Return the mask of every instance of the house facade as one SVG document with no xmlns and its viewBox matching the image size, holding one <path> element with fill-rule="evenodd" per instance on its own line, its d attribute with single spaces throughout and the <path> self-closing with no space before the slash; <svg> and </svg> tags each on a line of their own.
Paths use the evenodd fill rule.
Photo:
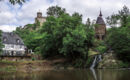
<svg viewBox="0 0 130 80">
<path fill-rule="evenodd" d="M 2 32 L 2 41 L 3 45 L 4 45 L 2 54 L 0 55 L 5 56 L 25 56 L 26 54 L 26 46 L 24 44 L 23 40 L 16 34 L 15 34 L 12 32 L 8 33 L 10 32 Z"/>
</svg>

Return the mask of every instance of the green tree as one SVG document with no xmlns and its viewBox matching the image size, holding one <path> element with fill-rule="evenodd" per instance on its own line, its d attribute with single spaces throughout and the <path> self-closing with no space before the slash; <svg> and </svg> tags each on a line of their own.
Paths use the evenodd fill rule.
<svg viewBox="0 0 130 80">
<path fill-rule="evenodd" d="M 56 6 L 49 7 L 47 10 L 47 15 L 49 16 L 53 16 L 58 17 L 63 14 L 67 12 L 66 11 L 65 9 L 60 7 L 56 5 Z"/>
<path fill-rule="evenodd" d="M 113 51 L 114 49 L 114 51 L 117 55 L 118 58 L 124 61 L 130 61 L 130 35 L 129 37 L 130 33 L 130 28 L 128 27 L 124 27 L 122 28 L 114 28 L 110 29 L 106 39 L 106 42 L 109 48 L 111 48 Z"/>
<path fill-rule="evenodd" d="M 124 6 L 122 10 L 119 10 L 117 14 L 113 14 L 113 15 L 107 17 L 106 20 L 107 18 L 107 22 L 111 27 L 115 26 L 114 27 L 117 25 L 120 25 L 122 27 L 126 27 L 128 23 L 128 19 L 130 12 L 128 7 L 126 6 Z"/>
<path fill-rule="evenodd" d="M 62 56 L 72 60 L 80 59 L 87 60 L 88 50 L 88 45 L 87 45 L 89 41 L 87 40 L 90 40 L 88 36 L 86 35 L 89 35 L 86 30 L 86 27 L 83 23 L 82 25 L 82 20 L 80 19 L 76 19 L 79 18 L 79 15 L 74 16 L 75 14 L 72 16 L 71 16 L 67 14 L 64 14 L 62 15 L 61 16 L 57 18 L 53 16 L 48 17 L 46 22 L 44 24 L 41 30 L 41 32 L 43 35 L 41 47 L 40 48 L 42 54 L 43 52 L 44 57 L 52 56 L 57 55 L 62 55 Z"/>
<path fill-rule="evenodd" d="M 106 42 L 108 47 L 109 48 L 110 48 L 116 53 L 118 58 L 124 61 L 130 61 L 130 56 L 129 52 L 130 54 L 130 48 L 129 50 L 130 46 L 130 43 L 129 45 L 130 41 L 130 36 L 129 38 L 130 32 L 130 14 L 129 7 L 128 9 L 125 5 L 123 8 L 123 9 L 118 12 L 118 14 L 112 15 L 110 16 L 112 17 L 108 17 L 108 22 L 111 22 L 108 24 L 113 26 L 113 28 L 110 28 L 107 32 Z M 120 27 L 115 27 L 116 24 L 117 26 L 118 24 L 119 26 Z M 120 25 L 121 24 L 120 26 L 119 24 L 118 21 L 120 21 Z"/>
<path fill-rule="evenodd" d="M 2 40 L 2 31 L 0 29 L 0 39 L 1 37 L 0 42 L 0 55 L 2 52 L 3 45 Z"/>
<path fill-rule="evenodd" d="M 88 57 L 88 51 L 92 44 L 92 40 L 94 35 L 93 27 L 90 27 L 91 25 L 89 27 L 84 24 L 82 22 L 82 15 L 78 14 L 80 13 L 75 13 L 71 16 L 67 13 L 63 12 L 62 14 L 59 14 L 60 11 L 55 12 L 55 10 L 54 9 L 54 14 L 47 17 L 46 21 L 43 25 L 39 30 L 36 30 L 30 31 L 29 28 L 25 29 L 17 28 L 15 32 L 20 35 L 22 39 L 23 39 L 25 44 L 29 49 L 34 49 L 32 50 L 36 53 L 41 53 L 43 56 L 45 58 L 57 56 L 57 55 L 65 58 L 72 61 L 73 63 L 73 60 L 76 65 L 77 63 L 77 66 L 84 66 L 86 61 Z M 30 28 L 30 25 L 26 25 L 29 26 Z M 63 9 L 61 8 L 60 8 L 61 10 Z M 55 14 L 56 12 L 56 16 Z"/>
<path fill-rule="evenodd" d="M 95 35 L 94 28 L 95 24 L 92 23 L 89 18 L 88 18 L 85 25 L 86 27 L 85 31 L 86 29 L 88 39 L 89 39 L 87 43 L 89 44 L 87 44 L 89 48 L 93 46 L 94 40 L 95 39 L 94 36 Z"/>
<path fill-rule="evenodd" d="M 27 0 L 9 0 L 10 3 L 14 5 L 17 4 L 22 4 Z M 5 0 L 0 0 L 0 1 L 4 1 Z"/>
</svg>

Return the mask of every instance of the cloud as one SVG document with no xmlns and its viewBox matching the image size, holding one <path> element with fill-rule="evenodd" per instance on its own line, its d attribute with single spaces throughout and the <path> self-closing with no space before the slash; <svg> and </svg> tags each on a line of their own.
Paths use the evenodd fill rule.
<svg viewBox="0 0 130 80">
<path fill-rule="evenodd" d="M 113 13 L 117 13 L 124 5 L 128 5 L 126 6 L 130 7 L 130 1 L 126 0 L 118 1 L 120 0 L 29 0 L 25 3 L 22 5 L 12 5 L 6 0 L 4 2 L 0 2 L 0 29 L 5 30 L 3 31 L 8 31 L 15 30 L 13 29 L 17 27 L 15 26 L 23 26 L 30 23 L 34 23 L 34 19 L 36 16 L 36 14 L 39 10 L 43 12 L 43 16 L 46 16 L 46 9 L 51 6 L 54 5 L 58 5 L 66 9 L 68 13 L 73 14 L 74 12 L 78 12 L 83 15 L 83 22 L 85 22 L 86 21 L 88 17 L 92 19 L 96 19 L 99 14 L 100 8 L 101 8 L 103 15 L 104 18 L 112 14 Z M 13 27 L 9 25 L 14 25 Z M 6 24 L 6 29 L 5 27 Z"/>
<path fill-rule="evenodd" d="M 0 25 L 0 30 L 4 31 L 5 32 L 10 32 L 15 30 L 16 28 L 16 26 L 12 25 L 2 25 L 1 27 Z"/>
</svg>

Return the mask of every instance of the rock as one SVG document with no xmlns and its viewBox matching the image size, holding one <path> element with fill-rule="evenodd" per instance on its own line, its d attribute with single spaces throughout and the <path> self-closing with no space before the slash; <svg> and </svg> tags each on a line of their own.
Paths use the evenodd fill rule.
<svg viewBox="0 0 130 80">
<path fill-rule="evenodd" d="M 120 66 L 120 61 L 117 59 L 115 54 L 111 52 L 108 52 L 110 53 L 105 53 L 107 54 L 103 55 L 103 60 L 100 62 L 99 63 L 97 67 L 98 68 L 119 68 Z"/>
</svg>

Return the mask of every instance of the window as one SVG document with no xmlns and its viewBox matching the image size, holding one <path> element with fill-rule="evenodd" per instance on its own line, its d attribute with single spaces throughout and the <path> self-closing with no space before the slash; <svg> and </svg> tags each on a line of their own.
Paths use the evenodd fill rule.
<svg viewBox="0 0 130 80">
<path fill-rule="evenodd" d="M 22 47 L 23 46 L 20 46 L 20 50 Z"/>
<path fill-rule="evenodd" d="M 14 45 L 11 45 L 11 48 L 14 48 Z"/>
<path fill-rule="evenodd" d="M 7 38 L 3 38 L 3 42 L 7 42 Z"/>
<path fill-rule="evenodd" d="M 20 40 L 18 39 L 15 41 L 18 43 L 20 43 Z"/>
<path fill-rule="evenodd" d="M 96 35 L 96 38 L 99 39 L 99 37 L 100 36 Z"/>
</svg>

